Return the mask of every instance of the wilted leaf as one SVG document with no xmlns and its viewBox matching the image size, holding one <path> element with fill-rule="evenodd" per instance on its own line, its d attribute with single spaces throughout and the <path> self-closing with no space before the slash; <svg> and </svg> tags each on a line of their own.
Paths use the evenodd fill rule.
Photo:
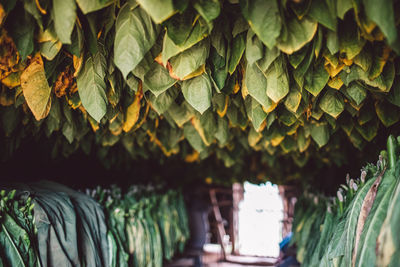
<svg viewBox="0 0 400 267">
<path fill-rule="evenodd" d="M 32 60 L 30 64 L 24 71 L 21 76 L 21 87 L 22 87 L 24 96 L 28 105 L 36 119 L 36 120 L 40 120 L 46 117 L 50 109 L 51 99 L 50 97 L 51 89 L 48 84 L 45 73 L 42 59 L 40 54 L 36 54 Z"/>
<path fill-rule="evenodd" d="M 129 132 L 139 119 L 141 103 L 140 102 L 143 96 L 143 94 L 141 90 L 139 90 L 136 94 L 135 98 L 132 104 L 128 106 L 127 110 L 126 111 L 124 122 L 122 128 L 124 132 Z"/>
</svg>

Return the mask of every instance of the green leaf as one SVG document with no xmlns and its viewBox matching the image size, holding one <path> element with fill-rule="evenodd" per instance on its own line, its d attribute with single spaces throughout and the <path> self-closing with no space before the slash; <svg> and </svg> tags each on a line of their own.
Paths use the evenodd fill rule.
<svg viewBox="0 0 400 267">
<path fill-rule="evenodd" d="M 165 34 L 163 42 L 162 55 L 162 61 L 165 66 L 169 59 L 174 56 L 190 48 L 202 40 L 207 36 L 208 32 L 208 27 L 199 20 L 198 20 L 189 35 L 181 44 L 177 45 L 174 42 L 169 36 L 168 31 Z"/>
<path fill-rule="evenodd" d="M 325 0 L 321 0 L 319 1 L 312 1 L 312 3 L 308 14 L 313 18 L 323 25 L 329 29 L 333 31 L 336 31 L 336 15 L 334 11 L 327 3 Z"/>
<path fill-rule="evenodd" d="M 204 64 L 208 56 L 210 43 L 208 39 L 202 41 L 190 48 L 177 55 L 170 59 L 170 62 L 174 76 L 179 79 L 182 80 L 187 76 L 195 71 Z"/>
<path fill-rule="evenodd" d="M 300 92 L 296 89 L 292 89 L 289 93 L 285 100 L 284 104 L 287 109 L 294 113 L 296 112 L 301 102 L 302 96 Z"/>
<path fill-rule="evenodd" d="M 193 148 L 200 153 L 207 148 L 206 147 L 206 146 L 202 140 L 201 136 L 199 134 L 196 130 L 194 126 L 189 122 L 184 125 L 184 135 L 186 139 Z"/>
<path fill-rule="evenodd" d="M 71 35 L 75 24 L 76 16 L 76 7 L 75 0 L 53 0 L 53 11 L 55 31 L 56 31 L 58 37 L 62 43 L 67 44 L 71 44 Z"/>
<path fill-rule="evenodd" d="M 160 115 L 167 111 L 174 102 L 179 93 L 179 89 L 175 86 L 156 96 L 154 94 L 150 94 L 149 99 L 150 102 L 153 109 Z"/>
<path fill-rule="evenodd" d="M 218 140 L 219 144 L 221 147 L 225 146 L 228 141 L 230 136 L 229 133 L 229 126 L 228 121 L 227 119 L 218 117 L 217 126 L 217 130 L 215 134 L 215 138 Z"/>
<path fill-rule="evenodd" d="M 247 33 L 246 42 L 246 47 L 245 54 L 247 61 L 247 63 L 251 65 L 263 57 L 263 45 L 262 43 L 255 33 L 250 29 L 249 29 Z"/>
<path fill-rule="evenodd" d="M 34 36 L 35 24 L 33 18 L 30 14 L 23 11 L 23 13 L 16 16 L 15 15 L 10 17 L 7 22 L 9 22 L 13 30 L 9 32 L 9 33 L 13 40 L 17 48 L 22 60 L 25 60 L 27 56 L 33 52 L 34 46 Z"/>
<path fill-rule="evenodd" d="M 259 68 L 264 72 L 266 72 L 274 61 L 277 59 L 280 54 L 281 54 L 279 49 L 275 47 L 272 49 L 271 50 L 264 46 L 263 57 L 259 60 L 256 63 Z"/>
<path fill-rule="evenodd" d="M 370 122 L 365 123 L 362 125 L 358 125 L 356 124 L 355 126 L 357 130 L 360 134 L 366 141 L 370 142 L 374 139 L 377 134 L 379 127 L 379 122 L 375 117 L 375 119 L 368 121 Z"/>
<path fill-rule="evenodd" d="M 285 109 L 284 108 L 279 117 L 279 119 L 284 125 L 288 126 L 288 127 L 293 125 L 297 120 L 296 115 L 295 117 L 292 113 Z"/>
<path fill-rule="evenodd" d="M 267 116 L 267 115 L 263 110 L 261 105 L 254 99 L 250 97 L 246 99 L 246 108 L 247 114 L 249 118 L 252 123 L 254 128 L 257 132 L 259 131 L 262 124 L 265 120 Z"/>
<path fill-rule="evenodd" d="M 371 209 L 365 222 L 363 230 L 360 239 L 360 245 L 357 251 L 356 266 L 363 266 L 367 265 L 372 262 L 376 262 L 376 244 L 379 233 L 383 223 L 386 217 L 389 204 L 393 192 L 397 183 L 396 177 L 393 169 L 388 169 L 385 173 L 379 186 Z"/>
<path fill-rule="evenodd" d="M 400 84 L 396 79 L 395 81 L 392 88 L 391 89 L 388 96 L 388 101 L 393 104 L 399 107 L 400 107 Z"/>
<path fill-rule="evenodd" d="M 85 14 L 102 9 L 107 6 L 113 3 L 113 1 L 111 0 L 76 0 L 77 3 L 84 14 Z"/>
<path fill-rule="evenodd" d="M 285 60 L 284 62 L 283 56 L 277 58 L 274 62 L 273 66 L 269 69 L 265 75 L 267 82 L 267 90 L 266 92 L 269 98 L 276 103 L 277 103 L 288 94 L 289 90 L 289 79 Z"/>
<path fill-rule="evenodd" d="M 168 115 L 172 117 L 172 118 L 179 127 L 183 127 L 184 124 L 194 116 L 193 112 L 194 112 L 193 108 L 186 102 L 185 102 L 180 105 L 176 104 L 172 104 L 168 110 Z"/>
<path fill-rule="evenodd" d="M 101 120 L 106 113 L 107 109 L 108 100 L 105 91 L 106 90 L 105 77 L 106 60 L 100 49 L 99 49 L 98 53 L 93 56 L 89 56 L 86 60 L 82 70 L 79 73 L 77 79 L 77 83 L 79 95 L 83 106 L 92 117 L 98 122 Z"/>
<path fill-rule="evenodd" d="M 191 106 L 202 114 L 211 106 L 211 100 L 212 94 L 211 83 L 207 74 L 203 74 L 199 76 L 188 80 L 185 80 L 182 84 L 182 92 L 186 100 Z"/>
<path fill-rule="evenodd" d="M 321 62 L 315 66 L 313 71 L 309 70 L 306 74 L 304 88 L 314 96 L 318 96 L 327 83 L 329 79 L 329 74 L 325 69 L 323 66 L 323 61 L 319 61 Z"/>
<path fill-rule="evenodd" d="M 219 1 L 220 0 L 196 0 L 193 4 L 193 6 L 204 19 L 208 22 L 210 22 L 218 17 L 220 13 L 221 9 L 221 5 Z"/>
<path fill-rule="evenodd" d="M 394 67 L 392 63 L 388 62 L 385 66 L 381 75 L 380 75 L 375 79 L 371 81 L 368 77 L 368 73 L 362 70 L 362 68 L 354 64 L 349 70 L 340 72 L 339 76 L 345 85 L 348 86 L 351 82 L 359 80 L 370 86 L 377 87 L 380 91 L 387 92 L 389 91 L 393 83 L 394 79 Z"/>
<path fill-rule="evenodd" d="M 311 125 L 311 136 L 316 143 L 317 143 L 319 147 L 323 147 L 324 146 L 328 143 L 330 134 L 329 135 L 329 130 L 327 124 L 325 123 L 316 123 Z"/>
<path fill-rule="evenodd" d="M 348 11 L 353 8 L 353 4 L 352 0 L 338 0 L 337 3 L 337 16 L 341 19 L 343 20 L 344 16 L 347 12 Z"/>
<path fill-rule="evenodd" d="M 156 62 L 153 62 L 149 71 L 145 74 L 144 78 L 143 83 L 145 87 L 143 88 L 147 88 L 157 97 L 162 93 L 172 86 L 176 83 L 176 80 L 172 78 L 167 70 Z"/>
<path fill-rule="evenodd" d="M 296 17 L 293 17 L 287 21 L 286 27 L 285 27 L 278 43 L 277 42 L 277 47 L 282 51 L 287 54 L 291 54 L 301 49 L 305 45 L 312 40 L 317 31 L 318 23 L 313 20 L 306 17 L 299 21 Z"/>
<path fill-rule="evenodd" d="M 326 36 L 326 44 L 329 51 L 332 55 L 336 54 L 339 50 L 340 49 L 339 44 L 339 39 L 337 33 L 333 31 L 328 30 L 328 32 Z"/>
<path fill-rule="evenodd" d="M 260 39 L 269 49 L 273 49 L 276 44 L 276 41 L 280 33 L 282 25 L 281 24 L 281 19 L 279 11 L 278 4 L 276 0 L 267 1 L 259 0 L 251 0 L 249 1 L 241 0 L 240 3 L 243 15 L 249 23 L 252 29 L 257 35 Z"/>
<path fill-rule="evenodd" d="M 131 71 L 137 66 L 154 44 L 158 34 L 158 27 L 154 25 L 151 19 L 142 8 L 133 6 L 128 3 L 126 3 L 119 12 L 115 26 L 116 28 L 116 33 L 114 43 L 114 60 L 115 64 L 121 71 L 125 79 Z"/>
<path fill-rule="evenodd" d="M 246 69 L 245 76 L 245 84 L 250 95 L 255 99 L 263 106 L 268 109 L 273 104 L 271 100 L 267 95 L 266 91 L 267 89 L 267 81 L 264 75 L 260 70 L 255 64 L 251 65 L 248 64 Z"/>
<path fill-rule="evenodd" d="M 290 55 L 289 56 L 288 58 L 291 65 L 296 69 L 303 61 L 309 49 L 308 50 L 308 46 L 304 46 L 303 48 L 296 52 Z"/>
<path fill-rule="evenodd" d="M 335 90 L 333 90 L 329 89 L 322 98 L 320 102 L 319 107 L 326 113 L 330 115 L 336 119 L 344 110 L 344 102 L 343 98 L 340 93 Z"/>
<path fill-rule="evenodd" d="M 367 92 L 365 88 L 360 84 L 356 82 L 352 82 L 348 87 L 345 88 L 346 92 L 356 104 L 358 106 L 362 103 L 367 96 Z"/>
<path fill-rule="evenodd" d="M 183 44 L 188 38 L 192 31 L 193 27 L 196 23 L 201 21 L 201 19 L 196 20 L 196 13 L 191 10 L 186 10 L 183 14 L 179 13 L 175 15 L 171 18 L 165 22 L 166 30 L 170 39 L 172 40 L 174 44 L 179 46 Z"/>
<path fill-rule="evenodd" d="M 395 21 L 395 15 L 393 2 L 389 0 L 380 1 L 380 5 L 379 8 L 376 8 L 375 2 L 371 0 L 363 0 L 363 4 L 367 17 L 376 23 L 383 33 L 388 40 L 389 44 L 393 44 L 397 38 L 397 31 Z"/>
<path fill-rule="evenodd" d="M 384 125 L 386 127 L 388 127 L 396 123 L 400 120 L 400 115 L 399 108 L 385 101 L 382 102 L 378 101 L 375 103 L 375 107 L 377 115 L 380 120 Z"/>
<path fill-rule="evenodd" d="M 339 41 L 340 53 L 345 54 L 347 59 L 351 60 L 361 52 L 366 42 L 366 40 L 359 35 L 359 30 L 357 25 L 350 17 L 346 17 L 346 19 L 343 23 L 338 26 L 340 26 L 338 30 L 339 34 Z"/>
<path fill-rule="evenodd" d="M 245 49 L 245 33 L 242 33 L 238 35 L 233 39 L 233 44 L 231 52 L 231 56 L 229 60 L 228 69 L 229 73 L 232 75 L 239 63 Z"/>
<path fill-rule="evenodd" d="M 175 10 L 173 0 L 139 0 L 137 1 L 141 6 L 151 17 L 155 23 L 159 24 L 166 20 L 175 14 Z"/>
</svg>

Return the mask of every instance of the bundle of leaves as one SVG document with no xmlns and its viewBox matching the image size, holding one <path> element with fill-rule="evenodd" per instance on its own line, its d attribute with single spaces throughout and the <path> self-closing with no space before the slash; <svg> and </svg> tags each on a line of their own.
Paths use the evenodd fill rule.
<svg viewBox="0 0 400 267">
<path fill-rule="evenodd" d="M 201 0 L 191 1 L 153 0 L 149 1 L 75 0 L 9 0 L 0 2 L 0 41 L 1 45 L 0 76 L 1 83 L 0 112 L 4 156 L 12 154 L 25 137 L 53 139 L 53 156 L 68 155 L 80 149 L 89 153 L 95 146 L 101 159 L 110 159 L 111 147 L 117 145 L 123 148 L 120 161 L 151 157 L 160 159 L 174 155 L 189 162 L 202 160 L 214 154 L 228 169 L 254 151 L 260 151 L 272 162 L 286 154 L 298 166 L 303 166 L 321 146 L 334 152 L 337 139 L 348 140 L 360 150 L 375 139 L 380 129 L 397 124 L 400 116 L 399 50 L 399 2 L 395 0 L 377 2 L 368 0 L 358 1 L 313 0 L 293 1 L 235 1 Z"/>
<path fill-rule="evenodd" d="M 59 184 L 44 181 L 40 183 L 27 185 L 18 185 L 18 191 L 0 191 L 0 266 L 162 266 L 164 259 L 169 260 L 177 251 L 182 252 L 189 235 L 186 210 L 180 193 L 172 190 L 164 192 L 132 187 L 126 194 L 121 195 L 121 189 L 115 187 L 111 190 L 97 189 L 84 194 Z M 92 196 L 100 202 L 95 201 Z"/>
<path fill-rule="evenodd" d="M 1 190 L 0 195 L 0 266 L 41 266 L 38 255 L 37 238 L 37 230 L 34 223 L 33 214 L 33 209 L 34 205 L 31 198 L 24 194 L 20 194 L 16 195 L 16 190 Z"/>
<path fill-rule="evenodd" d="M 121 188 L 115 186 L 108 189 L 103 189 L 99 187 L 92 191 L 87 192 L 102 204 L 105 208 L 106 218 L 108 229 L 109 251 L 111 252 L 110 259 L 110 266 L 163 266 L 163 261 L 171 259 L 178 252 L 182 253 L 184 248 L 185 243 L 189 237 L 188 220 L 185 206 L 182 194 L 177 191 L 170 190 L 163 192 L 152 187 L 136 186 L 132 186 L 123 194 Z"/>
<path fill-rule="evenodd" d="M 339 188 L 336 198 L 330 198 L 311 194 L 307 194 L 296 204 L 293 228 L 294 234 L 293 243 L 297 244 L 297 258 L 305 266 L 394 266 L 398 265 L 399 243 L 398 236 L 394 231 L 399 229 L 398 221 L 399 217 L 394 206 L 398 203 L 398 193 L 400 186 L 400 137 L 397 141 L 391 136 L 388 140 L 387 151 L 382 152 L 376 165 L 370 164 L 362 168 L 360 177 L 354 180 L 347 177 L 347 183 Z"/>
</svg>

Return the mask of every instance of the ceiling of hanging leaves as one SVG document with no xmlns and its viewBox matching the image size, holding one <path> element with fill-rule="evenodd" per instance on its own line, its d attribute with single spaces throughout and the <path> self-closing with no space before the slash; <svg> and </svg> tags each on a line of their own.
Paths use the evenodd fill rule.
<svg viewBox="0 0 400 267">
<path fill-rule="evenodd" d="M 283 156 L 297 166 L 304 166 L 312 156 L 323 154 L 328 159 L 339 152 L 340 144 L 351 144 L 360 150 L 379 136 L 380 131 L 397 125 L 400 117 L 400 61 L 397 55 L 400 51 L 400 1 L 391 0 L 381 1 L 378 9 L 376 1 L 326 0 L 277 1 L 159 0 L 117 1 L 103 0 L 1 0 L 0 5 L 0 111 L 4 156 L 13 153 L 25 137 L 53 140 L 51 153 L 54 157 L 68 155 L 79 149 L 89 153 L 95 150 L 100 159 L 120 158 L 106 161 L 111 167 L 113 161 L 129 161 L 137 159 L 177 157 L 188 162 L 196 162 L 212 157 L 228 168 L 257 151 L 262 159 L 271 165 Z"/>
</svg>

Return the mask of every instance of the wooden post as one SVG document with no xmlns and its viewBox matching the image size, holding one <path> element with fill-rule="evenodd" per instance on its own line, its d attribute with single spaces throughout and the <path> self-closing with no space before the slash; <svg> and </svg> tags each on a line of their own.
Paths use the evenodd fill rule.
<svg viewBox="0 0 400 267">
<path fill-rule="evenodd" d="M 233 196 L 233 205 L 232 224 L 233 228 L 232 245 L 232 254 L 237 255 L 239 255 L 239 208 L 239 204 L 243 199 L 243 188 L 242 184 L 238 183 L 234 183 L 232 186 Z"/>
</svg>

